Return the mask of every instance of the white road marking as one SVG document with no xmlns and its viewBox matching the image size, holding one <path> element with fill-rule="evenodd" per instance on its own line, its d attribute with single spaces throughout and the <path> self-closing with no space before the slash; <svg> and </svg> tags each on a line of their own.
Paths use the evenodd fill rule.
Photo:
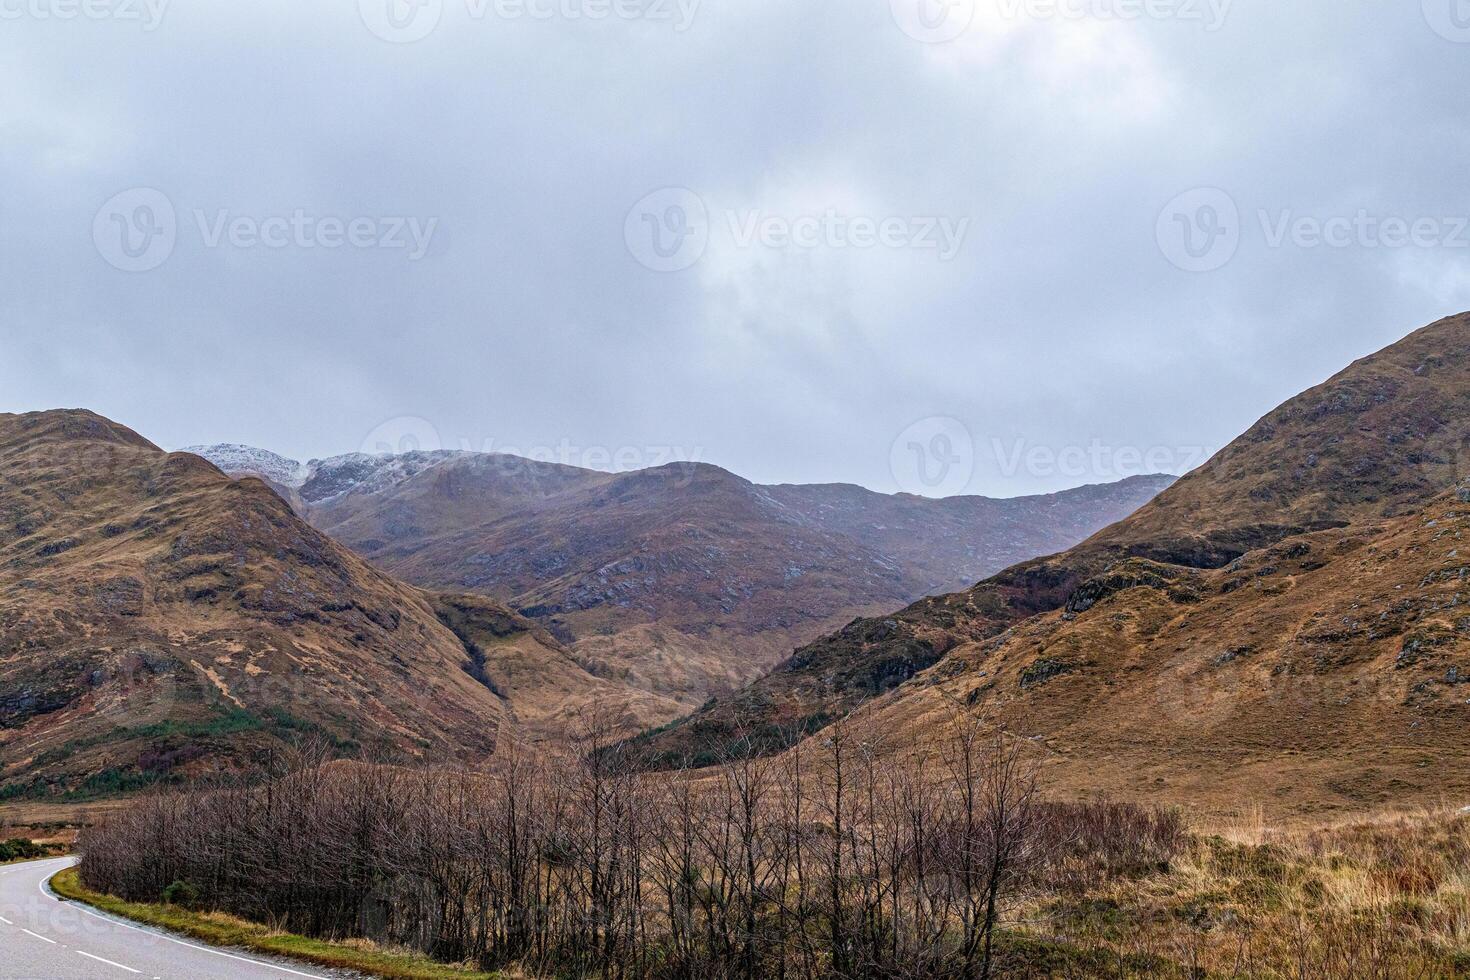
<svg viewBox="0 0 1470 980">
<path fill-rule="evenodd" d="M 28 929 L 22 928 L 22 931 L 36 938 L 51 944 L 57 944 L 56 941 L 47 937 L 34 932 Z"/>
<path fill-rule="evenodd" d="M 2 916 L 0 916 L 0 923 L 4 923 L 5 925 L 9 925 L 13 926 L 14 922 L 5 918 Z"/>
<path fill-rule="evenodd" d="M 46 886 L 49 876 L 38 881 L 38 888 L 44 897 L 49 900 L 118 926 L 136 931 L 198 951 L 313 980 L 328 980 L 328 978 L 291 969 L 268 962 L 238 955 L 184 941 L 155 930 L 143 928 L 97 912 L 78 902 L 64 901 L 47 891 Z"/>
<path fill-rule="evenodd" d="M 111 967 L 118 967 L 118 970 L 125 970 L 129 973 L 144 973 L 140 970 L 135 970 L 131 967 L 125 967 L 119 962 L 113 962 L 112 959 L 104 959 L 99 956 L 90 955 L 90 952 L 83 952 L 79 948 L 75 955 L 82 956 L 87 956 L 88 959 L 96 959 L 97 962 L 103 962 Z"/>
</svg>

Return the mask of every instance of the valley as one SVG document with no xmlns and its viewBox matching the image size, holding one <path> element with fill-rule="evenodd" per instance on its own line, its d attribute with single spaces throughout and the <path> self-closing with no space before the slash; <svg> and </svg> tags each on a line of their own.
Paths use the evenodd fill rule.
<svg viewBox="0 0 1470 980">
<path fill-rule="evenodd" d="M 319 963 L 411 964 L 440 976 L 435 959 L 569 976 L 614 969 L 652 978 L 660 956 L 748 978 L 775 968 L 818 979 L 859 954 L 880 975 L 997 968 L 1003 975 L 1119 976 L 1277 975 L 1290 962 L 1314 976 L 1454 976 L 1463 963 L 1463 847 L 1470 782 L 1463 735 L 1470 723 L 1470 442 L 1470 313 L 1432 324 L 1278 407 L 1196 472 L 1013 500 L 889 498 L 852 487 L 757 486 L 711 466 L 607 474 L 480 454 L 438 453 L 296 462 L 237 445 L 168 454 L 129 429 L 84 410 L 0 416 L 0 819 L 77 838 L 84 856 L 65 888 L 142 921 L 176 925 L 207 941 L 236 935 L 257 951 L 299 948 Z M 974 846 L 991 862 L 971 875 L 920 875 L 907 861 L 963 869 Z M 156 953 L 120 932 L 92 944 L 143 963 Z M 237 926 L 155 902 L 181 889 Z M 766 947 L 685 936 L 684 916 L 708 935 L 775 936 Z M 595 944 L 574 924 L 602 915 Z M 492 924 L 518 907 L 524 931 Z M 709 875 L 727 898 L 688 885 Z M 297 937 L 254 923 L 290 923 Z"/>
<path fill-rule="evenodd" d="M 964 587 L 1019 560 L 1063 549 L 1135 510 L 1174 480 L 1165 476 L 1141 477 L 1039 497 L 930 499 L 879 494 L 852 485 L 760 486 L 708 464 L 680 463 L 628 473 L 605 473 L 503 455 L 444 451 L 384 457 L 351 455 L 302 464 L 245 446 L 193 448 L 235 476 L 257 476 L 270 482 L 312 524 L 397 578 L 431 590 L 479 593 L 507 604 L 563 642 L 581 666 L 596 676 L 643 692 L 662 705 L 665 721 L 757 679 L 797 647 L 864 615 L 877 615 L 929 593 Z"/>
</svg>

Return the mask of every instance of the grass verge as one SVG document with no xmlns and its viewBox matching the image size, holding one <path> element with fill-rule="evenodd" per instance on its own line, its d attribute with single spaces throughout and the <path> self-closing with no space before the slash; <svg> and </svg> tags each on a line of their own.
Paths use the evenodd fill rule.
<svg viewBox="0 0 1470 980">
<path fill-rule="evenodd" d="M 497 980 L 500 975 L 439 963 L 415 954 L 379 949 L 363 942 L 335 943 L 277 931 L 266 926 L 219 913 L 193 911 L 173 905 L 134 903 L 90 890 L 81 881 L 75 867 L 54 875 L 49 884 L 56 894 L 128 920 L 178 933 L 211 945 L 285 957 L 327 968 L 352 970 L 395 980 Z"/>
</svg>

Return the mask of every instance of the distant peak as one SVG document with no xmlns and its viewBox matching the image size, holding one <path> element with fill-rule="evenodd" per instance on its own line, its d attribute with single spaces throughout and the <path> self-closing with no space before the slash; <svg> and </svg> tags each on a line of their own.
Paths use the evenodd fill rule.
<svg viewBox="0 0 1470 980">
<path fill-rule="evenodd" d="M 295 488 L 300 486 L 307 477 L 306 469 L 300 462 L 260 448 L 239 444 L 219 444 L 208 446 L 190 446 L 179 451 L 202 457 L 230 476 L 259 476 L 281 485 Z"/>
</svg>

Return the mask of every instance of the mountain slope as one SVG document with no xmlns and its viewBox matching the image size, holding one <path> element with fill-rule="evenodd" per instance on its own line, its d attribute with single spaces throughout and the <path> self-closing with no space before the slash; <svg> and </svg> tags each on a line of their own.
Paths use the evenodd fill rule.
<svg viewBox="0 0 1470 980">
<path fill-rule="evenodd" d="M 1439 321 L 1277 408 L 1200 469 L 1182 479 L 1139 511 L 1062 554 L 1017 565 L 962 593 L 925 599 L 891 616 L 859 621 L 804 648 L 762 680 L 729 699 L 711 704 L 676 726 L 640 739 L 652 765 L 684 757 L 714 758 L 737 729 L 754 730 L 772 750 L 926 671 L 925 678 L 982 670 L 976 651 L 1009 642 L 1045 614 L 1067 624 L 1110 596 L 1146 589 L 1186 603 L 1202 570 L 1216 569 L 1302 533 L 1363 526 L 1414 515 L 1463 477 L 1470 431 L 1470 314 Z M 1070 672 L 1069 662 L 1037 656 L 1033 678 L 1054 669 Z M 1328 579 L 1355 574 L 1336 566 Z M 1428 577 L 1435 569 L 1415 564 L 1413 568 Z M 896 704 L 907 695 L 907 688 L 892 696 Z"/>
<path fill-rule="evenodd" d="M 961 710 L 972 711 L 1048 749 L 1048 782 L 1069 793 L 1179 800 L 1225 809 L 1247 798 L 1300 813 L 1371 809 L 1470 798 L 1470 605 L 1470 496 L 1470 489 L 1398 517 L 1287 538 L 1218 569 L 1196 570 L 1133 559 L 1113 571 L 1118 588 L 1085 587 L 1068 607 L 1032 618 L 988 642 L 959 644 L 939 666 L 871 709 L 872 729 L 897 739 L 943 729 Z"/>
<path fill-rule="evenodd" d="M 195 455 L 165 453 L 130 430 L 86 411 L 0 415 L 0 796 L 103 792 L 131 788 L 184 771 L 257 764 L 286 742 L 317 736 L 345 755 L 366 752 L 397 759 L 482 758 L 494 750 L 508 710 L 465 643 L 441 621 L 427 595 L 386 576 L 296 517 L 280 497 L 255 480 L 232 480 Z M 513 621 L 504 632 L 520 652 L 556 647 Z"/>
<path fill-rule="evenodd" d="M 295 492 L 312 523 L 396 576 L 427 588 L 475 592 L 500 599 L 549 628 L 589 671 L 664 698 L 668 718 L 759 676 L 797 646 L 863 613 L 881 612 L 929 592 L 958 588 L 1021 559 L 1067 546 L 1136 508 L 1173 480 L 1168 477 L 1143 477 L 1046 496 L 1001 500 L 965 496 L 942 501 L 879 494 L 852 486 L 759 486 L 714 466 L 688 463 L 614 474 L 489 454 L 439 452 L 383 457 L 356 455 L 309 463 Z M 241 454 L 229 447 L 204 453 L 228 468 Z"/>
<path fill-rule="evenodd" d="M 458 637 L 470 656 L 469 672 L 502 698 L 509 723 L 522 738 L 551 750 L 564 748 L 584 712 L 595 706 L 603 717 L 624 728 L 648 727 L 667 719 L 667 709 L 662 699 L 588 673 L 562 644 L 541 627 L 491 599 L 475 594 L 430 594 L 430 600 L 441 622 Z"/>
<path fill-rule="evenodd" d="M 1337 375 L 1277 408 L 1207 463 L 1136 514 L 1097 535 L 1088 545 L 1091 551 L 1108 547 L 1203 567 L 1217 567 L 1250 550 L 1295 533 L 1402 513 L 1420 506 L 1464 476 L 1470 413 L 1470 356 L 1467 352 L 1467 317 L 1462 314 L 1423 328 L 1387 349 L 1360 360 Z"/>
</svg>

